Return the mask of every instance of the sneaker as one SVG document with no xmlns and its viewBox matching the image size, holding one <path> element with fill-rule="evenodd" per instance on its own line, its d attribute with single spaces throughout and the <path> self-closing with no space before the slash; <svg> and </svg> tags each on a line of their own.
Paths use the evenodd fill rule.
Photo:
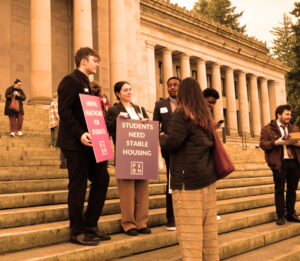
<svg viewBox="0 0 300 261">
<path fill-rule="evenodd" d="M 176 231 L 176 228 L 175 221 L 168 221 L 166 225 L 166 230 L 169 231 Z"/>
<path fill-rule="evenodd" d="M 11 132 L 10 135 L 12 137 L 16 136 L 15 135 L 15 132 Z"/>
<path fill-rule="evenodd" d="M 22 131 L 18 131 L 17 134 L 19 136 L 23 136 L 23 132 Z"/>
</svg>

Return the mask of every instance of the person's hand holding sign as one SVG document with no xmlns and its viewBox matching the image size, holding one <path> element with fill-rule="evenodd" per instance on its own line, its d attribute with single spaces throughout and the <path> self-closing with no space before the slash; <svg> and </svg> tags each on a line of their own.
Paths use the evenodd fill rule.
<svg viewBox="0 0 300 261">
<path fill-rule="evenodd" d="M 86 146 L 92 147 L 92 142 L 90 134 L 87 132 L 86 132 L 82 134 L 81 139 L 81 143 Z"/>
</svg>

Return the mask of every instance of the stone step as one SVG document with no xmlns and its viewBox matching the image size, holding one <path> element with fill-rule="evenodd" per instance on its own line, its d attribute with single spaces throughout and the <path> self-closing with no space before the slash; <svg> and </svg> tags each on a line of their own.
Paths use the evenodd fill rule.
<svg viewBox="0 0 300 261">
<path fill-rule="evenodd" d="M 124 233 L 113 235 L 111 241 L 102 242 L 96 247 L 85 247 L 74 245 L 64 241 L 68 240 L 69 234 L 67 226 L 67 222 L 58 222 L 56 223 L 39 225 L 22 228 L 4 229 L 0 231 L 0 252 L 2 253 L 30 248 L 34 248 L 14 253 L 10 253 L 0 256 L 2 261 L 12 260 L 39 260 L 110 260 L 114 258 L 118 258 L 173 245 L 177 244 L 176 232 L 166 231 L 164 226 L 152 228 L 152 235 L 140 235 L 137 237 L 128 237 Z M 280 227 L 275 224 L 274 219 L 275 213 L 269 208 L 265 208 L 258 211 L 248 211 L 248 213 L 243 215 L 236 213 L 222 216 L 222 220 L 218 223 L 219 229 L 219 250 L 221 259 L 227 258 L 261 247 L 284 240 L 290 237 L 300 235 L 300 224 L 290 223 Z M 109 233 L 115 233 L 121 230 L 119 217 L 116 215 L 110 216 L 102 217 L 99 226 L 102 231 Z M 149 224 L 157 226 L 163 221 L 164 211 L 158 209 L 151 213 Z M 238 232 L 231 230 L 236 224 L 240 224 Z M 44 242 L 47 244 L 54 244 L 56 245 L 43 246 Z M 51 229 L 48 225 L 52 225 Z"/>
<path fill-rule="evenodd" d="M 67 204 L 58 204 L 56 205 L 51 205 L 20 208 L 0 210 L 0 228 L 11 228 L 21 226 L 25 226 L 44 223 L 62 221 L 68 219 L 68 208 Z M 120 214 L 120 206 L 119 199 L 110 199 L 105 201 L 105 204 L 103 210 L 103 215 Z M 149 197 L 149 208 L 152 209 L 162 208 L 165 207 L 165 197 L 161 195 L 153 195 Z"/>
<path fill-rule="evenodd" d="M 19 226 L 24 226 L 32 224 L 38 224 L 46 222 L 53 222 L 65 220 L 68 218 L 67 204 L 59 204 L 55 205 L 37 206 L 32 207 L 8 209 L 0 210 L 0 227 L 5 228 Z M 252 196 L 245 198 L 237 198 L 217 201 L 217 210 L 219 214 L 232 213 L 238 211 L 242 211 L 250 209 L 265 207 L 274 205 L 274 194 L 265 194 L 267 195 Z M 106 200 L 103 212 L 103 215 L 107 215 L 120 213 L 119 203 L 119 199 L 110 199 Z M 153 195 L 149 197 L 150 209 L 157 208 L 165 208 L 165 195 Z M 297 193 L 297 200 L 300 200 L 300 190 Z"/>
<path fill-rule="evenodd" d="M 12 181 L 8 180 L 4 181 L 0 181 L 0 190 L 1 194 L 12 193 L 30 192 L 39 191 L 59 190 L 63 190 L 67 188 L 68 178 L 57 178 L 55 179 L 49 179 L 27 180 L 14 180 Z M 217 181 L 217 188 L 225 188 L 244 187 L 249 186 L 264 185 L 273 184 L 273 180 L 272 177 L 255 177 L 251 178 L 244 178 L 224 179 Z M 159 182 L 166 182 L 166 174 L 159 174 Z M 110 186 L 115 186 L 116 182 L 116 178 L 111 174 Z M 154 180 L 149 182 L 155 182 Z"/>
<path fill-rule="evenodd" d="M 0 161 L 0 165 L 1 167 L 20 166 L 57 166 L 57 168 L 60 164 L 61 163 L 59 159 L 48 159 L 24 160 L 14 160 L 10 158 L 12 157 L 9 157 L 5 158 L 1 158 Z"/>
<path fill-rule="evenodd" d="M 28 207 L 35 206 L 51 205 L 62 204 L 67 203 L 67 199 L 68 191 L 66 190 L 58 190 L 54 191 L 32 192 L 24 193 L 0 194 L 0 209 L 7 209 Z M 149 184 L 149 195 L 157 195 L 164 194 L 167 186 L 163 183 L 157 184 Z M 106 199 L 117 199 L 119 196 L 117 187 L 109 187 L 107 192 Z M 86 202 L 89 195 L 89 188 L 86 194 Z"/>
<path fill-rule="evenodd" d="M 66 203 L 68 191 L 66 190 L 58 190 L 54 191 L 48 191 L 28 192 L 22 193 L 0 194 L 0 209 L 8 209 L 26 207 L 59 204 Z M 217 189 L 217 199 L 220 200 L 236 198 L 258 195 L 269 194 L 274 192 L 274 185 L 263 185 L 261 186 L 252 186 L 240 188 L 221 189 Z M 166 189 L 166 183 L 161 183 L 159 184 L 149 184 L 149 195 L 155 195 L 164 194 Z M 114 199 L 118 198 L 118 191 L 117 187 L 112 186 L 108 188 L 107 199 Z M 88 198 L 88 190 L 87 192 L 86 199 Z"/>
<path fill-rule="evenodd" d="M 223 260 L 230 261 L 246 261 L 253 260 L 276 261 L 300 261 L 300 236 L 296 236 L 288 239 L 259 248 L 233 257 L 225 259 Z"/>
</svg>

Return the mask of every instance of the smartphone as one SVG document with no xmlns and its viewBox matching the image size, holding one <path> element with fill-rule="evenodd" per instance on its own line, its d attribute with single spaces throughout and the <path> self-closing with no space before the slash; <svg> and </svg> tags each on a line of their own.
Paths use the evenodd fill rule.
<svg viewBox="0 0 300 261">
<path fill-rule="evenodd" d="M 224 120 L 220 120 L 219 122 L 218 120 L 218 124 L 220 124 L 224 123 Z"/>
</svg>

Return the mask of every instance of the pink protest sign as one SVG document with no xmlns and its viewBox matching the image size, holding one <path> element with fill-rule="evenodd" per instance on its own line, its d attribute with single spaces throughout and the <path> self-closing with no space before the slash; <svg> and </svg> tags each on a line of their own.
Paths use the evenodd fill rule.
<svg viewBox="0 0 300 261">
<path fill-rule="evenodd" d="M 79 94 L 84 114 L 89 133 L 91 134 L 93 148 L 96 160 L 96 162 L 101 162 L 113 158 L 113 154 L 105 122 L 103 113 L 100 102 L 99 97 L 88 95 L 83 94 Z"/>
<path fill-rule="evenodd" d="M 154 179 L 158 179 L 158 139 L 159 133 L 157 121 L 151 121 L 143 122 L 140 120 L 135 120 L 123 119 L 117 118 L 116 147 L 116 179 L 140 179 L 145 180 Z"/>
</svg>

